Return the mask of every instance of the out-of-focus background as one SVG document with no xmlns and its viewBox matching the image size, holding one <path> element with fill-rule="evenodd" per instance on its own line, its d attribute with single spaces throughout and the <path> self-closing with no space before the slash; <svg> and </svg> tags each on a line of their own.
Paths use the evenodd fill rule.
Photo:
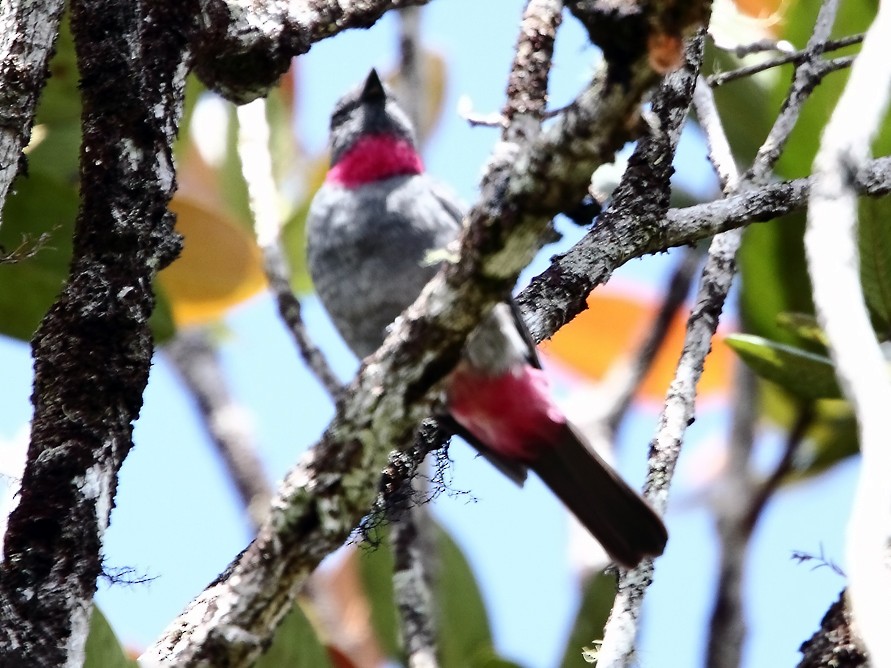
<svg viewBox="0 0 891 668">
<path fill-rule="evenodd" d="M 234 142 L 234 111 L 194 85 L 179 154 L 181 192 L 176 206 L 187 252 L 159 282 L 164 295 L 157 330 L 164 341 L 177 328 L 208 327 L 235 401 L 240 405 L 269 480 L 276 482 L 317 439 L 333 414 L 332 401 L 301 361 L 267 291 L 251 234 Z M 104 553 L 108 569 L 144 583 L 100 585 L 97 602 L 121 640 L 131 648 L 145 647 L 252 538 L 248 516 L 162 343 L 155 359 L 131 453 L 123 469 Z M 428 508 L 458 545 L 480 590 L 498 655 L 529 668 L 582 665 L 580 644 L 568 640 L 584 593 L 595 608 L 609 597 L 593 591 L 590 567 L 596 551 L 537 478 L 518 489 L 458 439 L 452 441 L 446 489 Z M 803 402 L 818 414 L 793 467 L 754 529 L 743 587 L 748 630 L 744 666 L 793 665 L 799 644 L 811 635 L 845 583 L 829 562 L 841 563 L 844 526 L 857 466 L 852 425 L 842 402 L 815 402 L 766 383 L 760 395 L 755 471 L 771 471 Z M 670 540 L 647 598 L 638 662 L 645 667 L 702 665 L 717 577 L 716 513 L 728 499 L 720 493 L 733 405 L 735 354 L 718 341 L 707 366 L 695 423 L 688 432 L 667 515 Z M 4 379 L 0 386 L 0 467 L 14 477 L 20 470 L 30 414 L 30 334 L 58 288 L 76 205 L 77 107 L 70 41 L 63 38 L 31 152 L 31 174 L 9 202 L 1 242 L 11 248 L 26 225 L 41 225 L 56 236 L 36 275 L 13 273 L 21 267 L 0 267 L 0 356 Z M 500 111 L 523 4 L 520 0 L 439 0 L 421 9 L 424 87 L 418 92 L 428 109 L 423 150 L 427 168 L 470 203 L 498 131 L 470 125 L 458 112 L 459 107 L 483 114 Z M 301 267 L 302 216 L 324 172 L 328 115 L 336 99 L 374 68 L 391 73 L 399 63 L 399 17 L 392 11 L 369 31 L 351 31 L 323 41 L 298 60 L 269 102 L 276 164 L 288 222 L 285 239 L 308 330 L 345 382 L 358 364 L 339 339 L 315 298 Z M 583 423 L 604 372 L 636 344 L 661 301 L 665 285 L 686 249 L 631 262 L 591 296 L 589 311 L 544 349 L 556 396 Z M 721 336 L 740 328 L 785 343 L 795 336 L 775 323 L 779 313 L 810 311 L 800 247 L 800 220 L 750 229 L 741 257 L 742 282 L 724 316 Z M 740 164 L 746 166 L 768 129 L 788 84 L 791 69 L 780 67 L 717 90 L 720 109 Z M 637 486 L 643 481 L 647 451 L 683 334 L 683 317 L 678 317 L 664 349 L 621 426 L 614 456 L 620 471 Z M 774 36 L 802 48 L 812 28 L 816 2 L 749 0 L 736 15 L 732 3 L 716 3 L 715 36 L 731 45 Z M 567 14 L 558 36 L 550 85 L 550 107 L 566 105 L 585 86 L 600 55 L 576 20 Z M 847 75 L 838 72 L 810 100 L 777 172 L 784 179 L 808 174 L 819 132 Z M 684 133 L 675 163 L 679 203 L 719 196 L 701 136 L 691 120 Z M 563 240 L 545 248 L 518 285 L 546 268 L 551 256 L 571 246 L 586 231 L 562 217 L 555 222 Z M 874 2 L 844 2 L 835 34 L 844 35 L 864 29 L 872 17 Z M 710 46 L 705 66 L 711 71 L 734 68 L 734 60 Z M 41 288 L 22 292 L 22 281 L 37 281 Z M 338 573 L 341 557 L 323 567 Z M 592 645 L 599 636 L 593 630 L 583 643 Z M 374 558 L 362 548 L 358 561 Z"/>
</svg>

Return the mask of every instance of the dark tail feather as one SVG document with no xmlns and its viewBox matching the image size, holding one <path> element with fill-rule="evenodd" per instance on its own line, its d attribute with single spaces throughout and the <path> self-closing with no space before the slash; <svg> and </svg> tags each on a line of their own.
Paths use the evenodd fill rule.
<svg viewBox="0 0 891 668">
<path fill-rule="evenodd" d="M 583 443 L 571 427 L 567 424 L 564 437 L 556 447 L 542 448 L 540 455 L 529 465 L 600 543 L 613 560 L 627 568 L 635 567 L 644 557 L 661 556 L 667 541 L 667 531 L 661 520 L 648 504 L 618 476 L 607 463 Z"/>
</svg>

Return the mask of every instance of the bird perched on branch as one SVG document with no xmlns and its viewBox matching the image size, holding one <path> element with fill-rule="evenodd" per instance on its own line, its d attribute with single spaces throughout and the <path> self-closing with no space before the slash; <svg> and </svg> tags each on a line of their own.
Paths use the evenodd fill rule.
<svg viewBox="0 0 891 668">
<path fill-rule="evenodd" d="M 426 261 L 432 251 L 445 248 L 461 231 L 462 209 L 442 187 L 425 174 L 410 120 L 373 69 L 364 83 L 341 98 L 333 110 L 330 128 L 331 165 L 324 183 L 312 200 L 307 223 L 309 268 L 319 297 L 346 342 L 358 357 L 368 356 L 381 345 L 388 325 L 414 301 L 438 269 Z M 468 338 L 461 359 L 446 380 L 446 406 L 460 434 L 508 475 L 521 483 L 531 468 L 577 517 L 617 563 L 628 568 L 663 552 L 668 533 L 656 513 L 585 443 L 552 399 L 530 338 L 511 303 L 499 303 Z"/>
</svg>

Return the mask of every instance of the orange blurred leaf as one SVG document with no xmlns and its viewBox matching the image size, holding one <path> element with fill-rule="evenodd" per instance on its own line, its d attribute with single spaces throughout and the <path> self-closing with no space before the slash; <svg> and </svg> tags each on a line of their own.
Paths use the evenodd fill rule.
<svg viewBox="0 0 891 668">
<path fill-rule="evenodd" d="M 205 323 L 220 318 L 228 309 L 263 289 L 266 285 L 261 256 L 253 238 L 236 222 L 216 207 L 178 195 L 171 203 L 170 209 L 177 214 L 176 229 L 184 236 L 184 248 L 180 257 L 160 273 L 158 278 L 170 301 L 175 323 L 180 326 Z"/>
<path fill-rule="evenodd" d="M 599 380 L 620 357 L 633 354 L 645 333 L 645 329 L 652 321 L 658 304 L 613 293 L 598 291 L 588 297 L 588 308 L 541 346 L 542 351 L 581 375 Z M 684 338 L 687 314 L 683 311 L 674 318 L 662 347 L 638 393 L 640 397 L 661 402 L 674 375 Z M 722 394 L 729 388 L 732 357 L 724 342 L 716 342 L 706 361 L 704 372 L 698 387 L 700 396 Z"/>
</svg>

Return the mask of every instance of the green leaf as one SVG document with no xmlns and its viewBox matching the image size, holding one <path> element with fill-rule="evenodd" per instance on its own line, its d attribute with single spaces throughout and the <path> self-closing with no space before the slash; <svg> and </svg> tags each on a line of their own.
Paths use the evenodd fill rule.
<svg viewBox="0 0 891 668">
<path fill-rule="evenodd" d="M 867 304 L 885 339 L 891 332 L 891 223 L 891 200 L 884 198 L 878 199 L 864 198 L 860 200 L 859 215 L 859 245 L 861 282 Z"/>
<path fill-rule="evenodd" d="M 850 405 L 842 399 L 820 399 L 810 403 L 807 409 L 813 416 L 805 432 L 805 436 L 797 451 L 792 463 L 792 469 L 785 479 L 786 482 L 794 482 L 817 475 L 838 463 L 859 452 L 857 425 Z M 796 423 L 802 411 L 802 400 L 794 397 L 782 388 L 771 382 L 762 381 L 759 394 L 763 415 L 775 424 L 786 426 Z"/>
<path fill-rule="evenodd" d="M 127 657 L 113 631 L 99 608 L 94 605 L 90 621 L 90 629 L 85 648 L 84 668 L 138 668 L 137 662 Z"/>
<path fill-rule="evenodd" d="M 255 668 L 331 668 L 331 663 L 328 652 L 304 614 L 299 605 L 294 605 L 277 630 L 268 649 L 255 664 Z"/>
<path fill-rule="evenodd" d="M 435 570 L 433 599 L 436 605 L 437 642 L 441 668 L 508 668 L 516 665 L 498 656 L 493 646 L 487 612 L 474 576 L 466 559 L 456 544 L 438 524 L 432 527 L 436 549 L 433 565 Z M 392 588 L 393 560 L 384 535 L 378 547 L 362 550 L 359 556 L 359 565 L 365 591 L 371 607 L 372 625 L 384 651 L 392 657 L 402 656 L 402 651 L 397 639 L 396 611 Z"/>
<path fill-rule="evenodd" d="M 809 314 L 797 313 L 780 313 L 777 317 L 777 325 L 785 330 L 794 334 L 801 340 L 806 341 L 819 345 L 825 349 L 828 345 L 828 340 L 825 333 L 821 328 L 815 316 Z"/>
<path fill-rule="evenodd" d="M 561 664 L 561 668 L 586 668 L 591 665 L 582 658 L 582 650 L 603 637 L 603 630 L 616 595 L 616 579 L 614 575 L 603 573 L 599 573 L 590 578 L 585 587 L 579 609 Z"/>
<path fill-rule="evenodd" d="M 829 358 L 753 335 L 740 334 L 726 336 L 725 341 L 756 374 L 781 386 L 798 396 L 805 399 L 834 398 L 842 397 L 837 383 L 833 365 Z"/>
<path fill-rule="evenodd" d="M 3 224 L 0 228 L 0 253 L 18 256 L 17 261 L 0 265 L 0 333 L 26 341 L 30 340 L 44 315 L 59 294 L 68 275 L 71 256 L 73 231 L 79 203 L 78 189 L 81 103 L 78 88 L 79 79 L 73 43 L 67 20 L 63 20 L 50 67 L 51 75 L 40 101 L 31 143 L 27 153 L 28 165 L 27 175 L 20 174 L 14 183 L 3 210 Z M 157 338 L 164 339 L 173 334 L 173 322 L 164 296 L 160 295 L 151 323 Z"/>
<path fill-rule="evenodd" d="M 740 296 L 740 313 L 745 331 L 773 340 L 791 344 L 802 343 L 795 335 L 777 324 L 777 315 L 786 312 L 809 314 L 814 313 L 809 278 L 807 274 L 803 245 L 804 215 L 795 214 L 778 221 L 752 226 L 746 230 L 738 258 L 742 281 Z"/>
<path fill-rule="evenodd" d="M 442 668 L 460 668 L 468 666 L 487 666 L 492 659 L 496 657 L 493 647 L 487 612 L 474 576 L 463 554 L 457 545 L 445 531 L 437 525 L 437 537 L 436 542 L 439 565 L 436 581 L 434 599 L 437 604 L 439 654 Z"/>
<path fill-rule="evenodd" d="M 35 249 L 32 256 L 13 263 L 0 265 L 0 333 L 28 341 L 60 291 L 67 274 L 72 250 L 71 242 L 74 220 L 79 202 L 73 187 L 64 185 L 37 171 L 33 171 L 30 177 L 17 179 L 14 192 L 6 200 L 3 225 L 0 229 L 0 245 L 6 253 L 23 246 Z M 46 234 L 44 243 L 37 241 Z"/>
<path fill-rule="evenodd" d="M 380 544 L 374 547 L 364 545 L 359 549 L 358 560 L 359 571 L 371 610 L 371 622 L 375 635 L 383 650 L 390 658 L 401 655 L 397 634 L 396 610 L 393 593 L 392 577 L 394 564 L 392 554 L 389 548 L 387 532 L 380 530 Z"/>
</svg>

